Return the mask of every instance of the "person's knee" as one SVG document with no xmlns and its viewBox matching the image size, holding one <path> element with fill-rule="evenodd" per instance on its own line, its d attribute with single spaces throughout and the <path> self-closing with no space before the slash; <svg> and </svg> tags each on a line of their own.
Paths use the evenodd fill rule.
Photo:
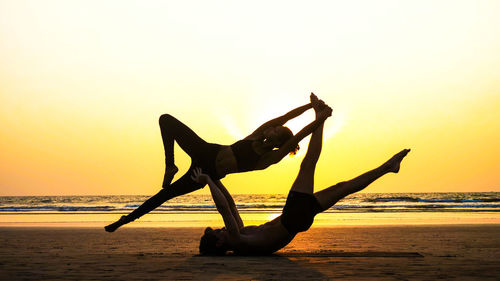
<svg viewBox="0 0 500 281">
<path fill-rule="evenodd" d="M 346 181 L 342 181 L 340 182 L 339 182 L 336 184 L 335 185 L 336 188 L 341 188 L 346 186 L 348 182 Z"/>
<path fill-rule="evenodd" d="M 349 181 L 341 181 L 343 182 L 338 182 L 338 183 L 334 185 L 335 189 L 341 192 L 345 190 L 347 187 L 349 183 L 347 182 Z"/>
<path fill-rule="evenodd" d="M 168 114 L 162 114 L 159 118 L 159 122 L 160 126 L 161 126 L 168 124 L 173 122 L 171 121 L 177 120 L 172 115 Z"/>
<path fill-rule="evenodd" d="M 343 198 L 349 195 L 358 191 L 353 188 L 355 186 L 349 181 L 344 181 L 337 183 L 335 186 L 337 191 L 338 191 L 340 198 Z"/>
</svg>

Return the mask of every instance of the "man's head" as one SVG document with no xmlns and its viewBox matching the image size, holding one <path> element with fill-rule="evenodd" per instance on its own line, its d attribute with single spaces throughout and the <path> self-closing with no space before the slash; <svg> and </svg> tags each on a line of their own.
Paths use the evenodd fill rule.
<svg viewBox="0 0 500 281">
<path fill-rule="evenodd" d="M 226 242 L 227 240 L 227 232 L 225 228 L 219 229 L 214 229 L 207 227 L 204 232 L 204 234 L 201 238 L 199 248 L 200 254 L 205 255 L 224 255 L 229 249 Z"/>
</svg>

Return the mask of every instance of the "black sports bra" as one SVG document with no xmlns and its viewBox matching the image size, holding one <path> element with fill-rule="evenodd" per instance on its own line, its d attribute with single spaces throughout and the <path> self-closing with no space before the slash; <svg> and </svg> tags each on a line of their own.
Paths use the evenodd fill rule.
<svg viewBox="0 0 500 281">
<path fill-rule="evenodd" d="M 256 153 L 252 146 L 253 140 L 241 140 L 231 145 L 231 148 L 236 159 L 239 172 L 243 172 L 255 170 L 257 164 L 261 157 L 260 155 Z"/>
</svg>

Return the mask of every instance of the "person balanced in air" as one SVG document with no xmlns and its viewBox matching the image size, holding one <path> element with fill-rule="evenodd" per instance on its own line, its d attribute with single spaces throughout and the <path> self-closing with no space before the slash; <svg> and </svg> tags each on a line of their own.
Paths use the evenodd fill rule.
<svg viewBox="0 0 500 281">
<path fill-rule="evenodd" d="M 184 124 L 169 114 L 160 115 L 159 122 L 164 146 L 166 167 L 161 190 L 128 215 L 122 217 L 117 221 L 105 227 L 105 231 L 112 232 L 121 226 L 134 220 L 153 210 L 171 198 L 189 193 L 202 188 L 206 184 L 192 180 L 191 176 L 194 167 L 199 167 L 214 180 L 224 178 L 227 174 L 244 172 L 264 169 L 280 161 L 289 153 L 294 154 L 298 149 L 298 143 L 305 137 L 313 132 L 328 116 L 324 115 L 307 125 L 295 135 L 287 127 L 283 126 L 287 121 L 300 115 L 313 107 L 310 103 L 294 109 L 284 115 L 271 120 L 258 127 L 253 133 L 231 145 L 223 145 L 206 142 Z M 192 162 L 188 171 L 171 185 L 171 182 L 178 169 L 174 163 L 174 140 L 191 158 Z M 311 92 L 311 99 L 317 99 L 315 95 Z"/>
<path fill-rule="evenodd" d="M 400 167 L 400 163 L 410 150 L 405 149 L 395 155 L 386 162 L 377 168 L 348 181 L 338 183 L 323 190 L 314 193 L 314 177 L 315 167 L 320 155 L 322 144 L 323 122 L 312 134 L 306 155 L 301 164 L 298 175 L 291 188 L 281 215 L 273 220 L 258 226 L 244 226 L 238 211 L 232 198 L 222 183 L 204 172 L 202 168 L 195 168 L 192 178 L 201 184 L 208 184 L 215 204 L 224 221 L 225 227 L 221 229 L 206 228 L 204 234 L 201 238 L 199 249 L 202 255 L 223 255 L 229 251 L 241 255 L 262 255 L 271 254 L 289 244 L 297 233 L 305 231 L 312 225 L 315 215 L 330 208 L 337 202 L 348 195 L 362 190 L 375 180 L 388 173 L 397 173 Z M 317 112 L 319 120 L 324 120 L 325 115 L 331 114 L 331 108 Z"/>
</svg>

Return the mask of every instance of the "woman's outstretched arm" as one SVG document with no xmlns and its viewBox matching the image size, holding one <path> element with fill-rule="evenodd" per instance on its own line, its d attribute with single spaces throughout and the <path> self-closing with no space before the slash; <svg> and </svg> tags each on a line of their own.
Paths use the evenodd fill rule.
<svg viewBox="0 0 500 281">
<path fill-rule="evenodd" d="M 257 128 L 253 133 L 246 137 L 247 138 L 252 138 L 260 134 L 268 128 L 278 126 L 280 126 L 284 124 L 288 121 L 303 114 L 306 111 L 312 108 L 312 107 L 311 103 L 304 105 L 294 109 L 287 113 L 281 116 L 268 121 Z"/>
<path fill-rule="evenodd" d="M 278 163 L 282 159 L 289 153 L 296 148 L 299 142 L 308 135 L 317 129 L 327 118 L 331 116 L 332 110 L 330 107 L 325 107 L 317 116 L 316 120 L 312 122 L 301 130 L 296 135 L 291 138 L 277 150 L 268 153 L 264 155 L 257 165 L 256 169 L 264 169 L 268 167 L 273 164 Z"/>
</svg>

